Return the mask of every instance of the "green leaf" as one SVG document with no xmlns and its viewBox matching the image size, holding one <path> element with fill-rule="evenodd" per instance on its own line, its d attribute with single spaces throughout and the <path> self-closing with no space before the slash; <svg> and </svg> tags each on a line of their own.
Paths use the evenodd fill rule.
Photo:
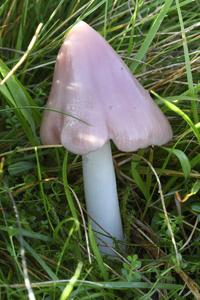
<svg viewBox="0 0 200 300">
<path fill-rule="evenodd" d="M 194 195 L 199 192 L 200 188 L 200 181 L 199 180 L 195 182 L 191 190 L 191 193 Z"/>
<path fill-rule="evenodd" d="M 185 153 L 181 150 L 172 148 L 168 148 L 164 147 L 162 148 L 168 151 L 168 152 L 173 154 L 177 157 L 180 162 L 185 179 L 189 177 L 191 171 L 191 167 L 190 162 L 188 158 Z"/>
<path fill-rule="evenodd" d="M 20 161 L 8 166 L 8 171 L 10 174 L 11 175 L 15 175 L 23 173 L 28 171 L 34 168 L 34 164 L 33 162 L 25 161 Z"/>
<path fill-rule="evenodd" d="M 194 204 L 191 206 L 191 207 L 194 212 L 200 214 L 200 204 L 196 204 L 198 203 Z"/>
<path fill-rule="evenodd" d="M 31 110 L 26 106 L 36 106 L 33 100 L 27 92 L 26 90 L 13 74 L 2 86 L 0 83 L 0 93 L 5 99 L 8 105 L 13 108 L 15 113 L 29 140 L 33 144 L 39 144 L 39 141 L 35 131 L 35 121 L 39 121 L 39 115 L 37 110 Z M 0 74 L 3 78 L 7 75 L 10 70 L 2 60 L 0 60 Z M 24 107 L 24 109 L 21 108 Z"/>
<path fill-rule="evenodd" d="M 199 153 L 193 157 L 190 162 L 191 163 L 191 167 L 193 168 L 197 166 L 197 168 L 200 164 L 200 153 Z"/>
<path fill-rule="evenodd" d="M 138 271 L 139 268 L 141 268 L 141 261 L 138 260 L 138 256 L 137 255 L 127 256 L 128 264 L 127 262 L 123 263 L 122 274 L 123 276 L 128 282 L 139 281 L 141 280 L 141 273 L 139 272 Z"/>
</svg>

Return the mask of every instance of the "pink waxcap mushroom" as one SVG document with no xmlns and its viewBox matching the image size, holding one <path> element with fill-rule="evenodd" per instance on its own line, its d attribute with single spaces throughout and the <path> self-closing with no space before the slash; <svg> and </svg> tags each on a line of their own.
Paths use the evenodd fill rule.
<svg viewBox="0 0 200 300">
<path fill-rule="evenodd" d="M 101 147 L 110 139 L 114 142 L 118 149 L 122 151 L 132 151 L 152 145 L 162 145 L 169 141 L 172 137 L 172 131 L 169 122 L 147 92 L 134 77 L 124 63 L 104 38 L 88 25 L 82 21 L 76 24 L 68 33 L 57 57 L 52 87 L 50 95 L 46 106 L 48 108 L 44 113 L 41 131 L 41 139 L 44 144 L 61 144 L 68 150 L 74 153 L 83 154 L 96 150 Z"/>
</svg>

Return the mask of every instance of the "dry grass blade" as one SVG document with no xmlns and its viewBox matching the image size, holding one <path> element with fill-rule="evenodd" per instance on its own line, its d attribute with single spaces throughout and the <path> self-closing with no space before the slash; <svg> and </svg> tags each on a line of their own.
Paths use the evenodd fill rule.
<svg viewBox="0 0 200 300">
<path fill-rule="evenodd" d="M 34 46 L 38 36 L 42 28 L 43 24 L 41 22 L 37 27 L 37 28 L 33 37 L 27 49 L 21 58 L 18 62 L 10 71 L 2 81 L 1 79 L 0 85 L 3 85 L 16 71 L 24 62 Z"/>
<path fill-rule="evenodd" d="M 36 300 L 36 298 L 31 286 L 31 282 L 29 277 L 27 265 L 26 257 L 24 245 L 24 241 L 23 237 L 21 233 L 22 229 L 19 214 L 18 209 L 13 196 L 10 190 L 6 185 L 5 187 L 6 189 L 10 199 L 12 202 L 13 207 L 15 215 L 16 221 L 19 231 L 19 235 L 20 251 L 22 264 L 24 280 L 25 286 L 27 290 L 29 300 Z"/>
</svg>

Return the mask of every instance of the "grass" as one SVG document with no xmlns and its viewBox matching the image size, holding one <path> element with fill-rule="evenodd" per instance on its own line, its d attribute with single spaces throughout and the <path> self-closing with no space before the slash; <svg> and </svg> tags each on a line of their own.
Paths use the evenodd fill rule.
<svg viewBox="0 0 200 300">
<path fill-rule="evenodd" d="M 191 0 L 157 0 L 149 1 L 135 0 L 131 1 L 115 0 L 64 1 L 2 0 L 0 4 L 0 72 L 2 80 L 0 84 L 0 260 L 0 299 L 59 299 L 63 300 L 68 299 L 200 299 L 200 230 L 199 226 L 200 214 L 200 130 L 199 115 L 200 85 L 199 81 L 200 67 L 200 44 L 199 27 L 200 2 Z M 124 60 L 144 87 L 152 92 L 152 96 L 168 117 L 173 128 L 174 136 L 172 141 L 163 147 L 153 147 L 133 153 L 121 153 L 113 145 L 113 156 L 116 167 L 119 199 L 126 238 L 127 255 L 118 253 L 118 260 L 113 261 L 101 256 L 95 243 L 94 236 L 86 217 L 81 166 L 81 157 L 68 153 L 60 146 L 41 146 L 39 136 L 39 131 L 42 109 L 49 93 L 56 56 L 65 35 L 69 29 L 78 19 L 85 20 L 103 35 Z"/>
</svg>

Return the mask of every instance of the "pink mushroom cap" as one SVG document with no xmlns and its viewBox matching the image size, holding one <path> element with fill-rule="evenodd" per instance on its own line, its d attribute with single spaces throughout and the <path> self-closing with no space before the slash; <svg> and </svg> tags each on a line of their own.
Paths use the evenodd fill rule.
<svg viewBox="0 0 200 300">
<path fill-rule="evenodd" d="M 167 119 L 152 99 L 149 94 L 140 84 L 135 78 L 121 59 L 103 37 L 83 21 L 80 21 L 70 30 L 66 37 L 57 57 L 54 74 L 53 83 L 44 114 L 41 129 L 41 139 L 44 144 L 61 144 L 68 150 L 77 154 L 85 154 L 89 152 L 94 151 L 101 147 L 110 139 L 113 141 L 119 150 L 128 152 L 148 147 L 150 145 L 162 145 L 169 141 L 172 137 L 172 132 L 171 127 Z"/>
</svg>

